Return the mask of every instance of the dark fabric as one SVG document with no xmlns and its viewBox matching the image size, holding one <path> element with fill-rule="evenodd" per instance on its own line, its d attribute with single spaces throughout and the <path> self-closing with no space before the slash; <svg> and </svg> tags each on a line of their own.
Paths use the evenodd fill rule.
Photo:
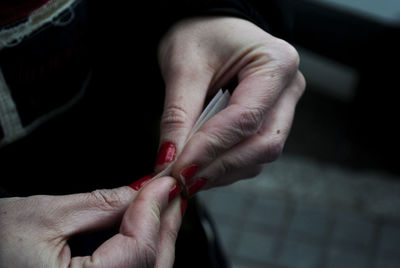
<svg viewBox="0 0 400 268">
<path fill-rule="evenodd" d="M 28 0 L 30 1 L 24 0 L 2 0 L 0 3 L 0 28 L 8 24 L 17 22 L 19 20 L 25 19 L 31 12 L 40 7 L 51 0 Z"/>
<path fill-rule="evenodd" d="M 168 23 L 159 28 L 161 33 L 176 21 L 186 17 L 212 15 L 220 15 L 240 17 L 248 20 L 267 30 L 268 28 L 266 21 L 256 10 L 250 3 L 252 1 L 240 0 L 204 0 L 200 1 L 182 0 L 178 0 L 174 1 L 161 1 L 160 8 L 160 17 L 163 17 Z M 272 3 L 267 0 L 266 2 Z"/>
<path fill-rule="evenodd" d="M 60 26 L 59 22 L 49 23 L 38 33 L 34 33 L 17 45 L 5 48 L 0 51 L 0 66 L 13 99 L 16 104 L 22 125 L 27 126 L 40 117 L 64 105 L 78 94 L 89 74 L 90 66 L 88 54 L 89 46 L 86 9 L 85 0 L 71 8 L 72 12 L 67 11 L 54 21 L 59 21 L 72 19 L 68 24 Z"/>
</svg>

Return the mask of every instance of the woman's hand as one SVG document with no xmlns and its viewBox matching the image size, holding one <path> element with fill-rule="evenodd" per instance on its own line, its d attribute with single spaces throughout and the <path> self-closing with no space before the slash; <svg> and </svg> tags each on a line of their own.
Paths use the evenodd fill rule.
<svg viewBox="0 0 400 268">
<path fill-rule="evenodd" d="M 261 171 L 262 164 L 275 160 L 280 154 L 290 130 L 296 105 L 305 88 L 305 81 L 298 69 L 299 58 L 295 49 L 284 41 L 272 36 L 250 22 L 238 18 L 222 17 L 205 17 L 184 20 L 175 25 L 164 37 L 159 47 L 159 58 L 160 66 L 166 85 L 166 96 L 161 125 L 161 148 L 155 171 L 163 170 L 167 163 L 176 158 L 171 176 L 181 179 L 183 183 L 197 184 L 196 189 L 206 184 L 204 188 L 228 184 L 240 179 L 255 176 Z M 187 142 L 189 134 L 204 106 L 206 99 L 211 97 L 220 88 L 226 87 L 234 81 L 238 82 L 228 107 L 213 117 Z M 201 177 L 200 181 L 194 182 Z"/>
<path fill-rule="evenodd" d="M 14 198 L 0 199 L 0 267 L 103 267 L 107 268 L 136 267 L 172 267 L 174 259 L 175 240 L 181 221 L 180 198 L 176 198 L 169 204 L 169 192 L 177 182 L 172 177 L 164 177 L 147 185 L 139 192 L 127 187 L 123 187 L 111 190 L 98 190 L 90 193 L 61 196 L 35 196 L 24 198 Z M 92 231 L 120 224 L 120 232 L 102 244 L 91 256 L 71 258 L 71 254 L 67 239 L 79 233 Z"/>
</svg>

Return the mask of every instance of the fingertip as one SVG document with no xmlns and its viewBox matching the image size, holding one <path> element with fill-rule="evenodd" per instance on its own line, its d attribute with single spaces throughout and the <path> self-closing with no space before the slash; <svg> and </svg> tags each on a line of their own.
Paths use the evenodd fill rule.
<svg viewBox="0 0 400 268">
<path fill-rule="evenodd" d="M 170 191 L 169 196 L 168 202 L 171 203 L 171 201 L 175 199 L 182 191 L 182 188 L 180 184 L 178 183 L 176 183 L 172 188 Z"/>
<path fill-rule="evenodd" d="M 179 177 L 179 178 L 183 184 L 187 185 L 190 181 L 195 175 L 199 169 L 199 166 L 197 165 L 191 165 L 186 168 L 185 168 L 180 172 Z"/>
<path fill-rule="evenodd" d="M 166 141 L 161 145 L 156 159 L 155 166 L 155 172 L 157 173 L 161 171 L 167 167 L 170 163 L 174 161 L 176 153 L 176 147 L 174 143 L 170 141 Z"/>
<path fill-rule="evenodd" d="M 209 179 L 203 178 L 198 178 L 192 182 L 188 185 L 188 196 L 191 197 L 192 197 L 201 190 L 202 190 L 205 185 L 207 184 L 208 180 Z"/>
<path fill-rule="evenodd" d="M 136 191 L 138 191 L 146 184 L 156 175 L 152 173 L 152 174 L 147 175 L 136 181 L 129 185 L 130 188 Z"/>
<path fill-rule="evenodd" d="M 143 192 L 153 192 L 151 193 L 155 194 L 156 191 L 158 196 L 162 196 L 164 195 L 168 196 L 169 191 L 175 186 L 177 182 L 175 178 L 168 176 L 165 176 L 158 178 L 150 182 L 143 188 Z"/>
<path fill-rule="evenodd" d="M 171 190 L 176 184 L 176 180 L 171 177 L 165 176 L 152 181 L 144 186 L 138 193 L 134 200 L 125 212 L 120 231 L 123 234 L 131 237 L 135 236 L 144 237 L 150 237 L 154 239 L 159 230 L 159 220 L 168 206 L 169 194 Z"/>
</svg>

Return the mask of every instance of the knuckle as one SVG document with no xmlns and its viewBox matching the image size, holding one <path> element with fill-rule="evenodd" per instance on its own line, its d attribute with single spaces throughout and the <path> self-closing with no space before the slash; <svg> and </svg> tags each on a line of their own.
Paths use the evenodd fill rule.
<svg viewBox="0 0 400 268">
<path fill-rule="evenodd" d="M 96 190 L 92 192 L 91 192 L 89 197 L 94 203 L 97 207 L 103 210 L 111 210 L 115 208 L 121 206 L 122 202 L 121 198 L 116 192 L 108 190 Z"/>
<path fill-rule="evenodd" d="M 265 163 L 269 163 L 274 161 L 278 159 L 282 153 L 284 145 L 284 142 L 280 139 L 276 139 L 272 141 L 271 141 L 265 145 L 264 149 L 261 155 L 261 161 L 259 162 Z"/>
<path fill-rule="evenodd" d="M 202 145 L 205 153 L 204 157 L 206 157 L 210 160 L 214 160 L 223 152 L 227 150 L 244 139 L 253 135 L 258 131 L 262 124 L 264 113 L 263 109 L 251 108 L 239 108 L 234 120 L 227 127 L 218 129 L 214 127 L 210 132 L 210 129 L 200 129 L 195 135 L 201 135 Z"/>
<path fill-rule="evenodd" d="M 280 63 L 285 70 L 290 71 L 297 70 L 300 62 L 300 57 L 297 51 L 294 46 L 293 46 L 287 42 L 281 39 L 277 39 L 277 42 L 278 48 L 280 52 Z"/>
<path fill-rule="evenodd" d="M 260 109 L 254 108 L 250 108 L 252 109 L 245 109 L 239 113 L 239 115 L 237 121 L 237 125 L 242 136 L 245 137 L 251 136 L 253 134 L 260 128 L 264 116 L 264 112 Z"/>
<path fill-rule="evenodd" d="M 201 130 L 200 129 L 199 134 L 204 135 L 206 141 L 203 146 L 204 146 L 206 155 L 211 160 L 216 159 L 221 152 L 225 147 L 223 146 L 227 144 L 226 139 L 225 139 L 218 134 L 210 133 L 205 133 Z"/>
<path fill-rule="evenodd" d="M 266 157 L 267 162 L 272 162 L 278 159 L 282 153 L 284 145 L 282 141 L 278 140 L 280 141 L 275 141 L 270 144 L 267 151 L 267 159 Z"/>
<path fill-rule="evenodd" d="M 164 128 L 170 128 L 172 129 L 181 128 L 185 127 L 188 121 L 188 115 L 186 110 L 182 107 L 178 105 L 171 105 L 167 107 L 164 110 L 161 120 L 161 127 Z"/>
<path fill-rule="evenodd" d="M 223 176 L 223 175 L 228 173 L 233 167 L 232 163 L 226 160 L 222 159 L 220 162 L 220 166 L 219 164 L 220 169 L 219 176 Z"/>
</svg>

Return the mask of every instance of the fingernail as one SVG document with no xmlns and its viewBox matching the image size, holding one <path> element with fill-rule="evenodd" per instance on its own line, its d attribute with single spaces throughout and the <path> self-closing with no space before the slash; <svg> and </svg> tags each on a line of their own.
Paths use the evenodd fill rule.
<svg viewBox="0 0 400 268">
<path fill-rule="evenodd" d="M 173 161 L 175 156 L 176 149 L 175 145 L 171 142 L 165 142 L 160 148 L 156 161 L 156 166 L 166 164 L 164 163 L 169 163 Z"/>
<path fill-rule="evenodd" d="M 150 174 L 140 179 L 129 185 L 129 187 L 130 187 L 135 190 L 138 191 L 150 180 L 155 176 L 154 174 Z"/>
<path fill-rule="evenodd" d="M 180 179 L 181 179 L 183 183 L 188 184 L 189 182 L 194 176 L 198 170 L 199 167 L 197 165 L 193 165 L 186 168 L 182 171 L 180 175 Z"/>
<path fill-rule="evenodd" d="M 176 184 L 175 184 L 171 190 L 170 190 L 168 202 L 170 203 L 174 198 L 182 192 L 182 188 L 178 183 Z"/>
<path fill-rule="evenodd" d="M 190 184 L 188 186 L 188 196 L 191 197 L 193 196 L 202 189 L 207 182 L 208 180 L 205 178 L 198 178 Z"/>
<path fill-rule="evenodd" d="M 181 200 L 181 208 L 180 206 L 181 210 L 181 213 L 182 217 L 183 217 L 186 211 L 187 207 L 187 199 L 182 197 Z"/>
</svg>

